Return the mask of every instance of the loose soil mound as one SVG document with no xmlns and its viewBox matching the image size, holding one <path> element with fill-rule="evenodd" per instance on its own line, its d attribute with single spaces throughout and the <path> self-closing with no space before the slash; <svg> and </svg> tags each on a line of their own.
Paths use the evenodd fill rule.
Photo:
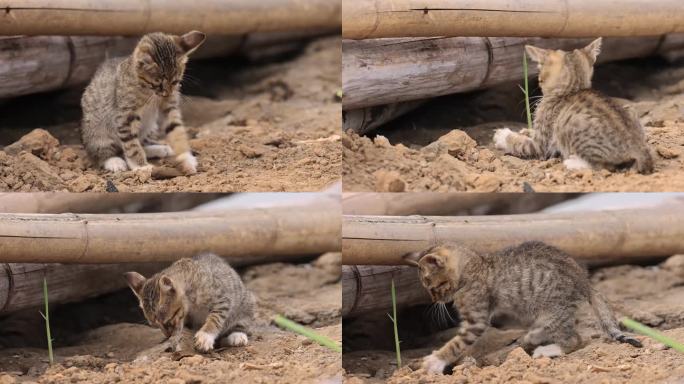
<svg viewBox="0 0 684 384">
<path fill-rule="evenodd" d="M 345 191 L 472 191 L 485 192 L 558 191 L 569 192 L 592 191 L 678 191 L 684 189 L 684 90 L 684 63 L 667 64 L 655 59 L 608 64 L 597 69 L 594 81 L 594 87 L 614 97 L 624 99 L 625 104 L 640 120 L 644 127 L 656 161 L 656 172 L 651 175 L 642 175 L 632 171 L 613 173 L 603 170 L 568 171 L 558 159 L 542 160 L 524 160 L 504 154 L 493 147 L 492 138 L 495 128 L 509 127 L 515 130 L 523 128 L 524 105 L 520 91 L 512 84 L 476 93 L 449 96 L 438 98 L 417 110 L 399 118 L 378 131 L 376 137 L 362 137 L 352 134 L 343 136 L 343 177 Z"/>
<path fill-rule="evenodd" d="M 97 328 L 78 336 L 76 344 L 66 347 L 57 346 L 55 351 L 56 365 L 48 367 L 46 349 L 16 348 L 0 350 L 0 383 L 28 382 L 49 383 L 225 383 L 229 382 L 252 383 L 341 383 L 341 369 L 340 355 L 301 336 L 275 327 L 270 320 L 274 314 L 282 314 L 315 330 L 341 343 L 340 300 L 341 295 L 340 274 L 340 253 L 330 253 L 322 256 L 314 263 L 297 265 L 276 263 L 249 268 L 241 274 L 246 284 L 258 297 L 257 322 L 249 346 L 220 349 L 208 354 L 197 354 L 190 346 L 191 334 L 186 338 L 182 353 L 164 352 L 164 337 L 160 331 L 143 324 L 117 323 Z"/>
<path fill-rule="evenodd" d="M 335 94 L 340 88 L 340 39 L 336 37 L 314 40 L 304 50 L 272 62 L 250 63 L 233 58 L 190 62 L 182 110 L 191 135 L 190 144 L 199 161 L 198 174 L 163 180 L 152 179 L 149 173 L 129 171 L 114 175 L 94 168 L 80 143 L 78 131 L 80 116 L 80 90 L 19 98 L 0 105 L 0 125 L 5 151 L 0 151 L 0 191 L 103 191 L 115 188 L 120 191 L 150 192 L 169 191 L 318 191 L 340 179 L 341 153 L 339 140 L 341 105 Z M 28 132 L 19 143 L 12 143 Z M 40 126 L 46 131 L 31 131 Z"/>
</svg>

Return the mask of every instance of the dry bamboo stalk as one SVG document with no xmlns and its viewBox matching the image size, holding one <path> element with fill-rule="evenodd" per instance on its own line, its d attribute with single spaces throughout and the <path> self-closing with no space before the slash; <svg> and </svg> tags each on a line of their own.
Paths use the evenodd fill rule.
<svg viewBox="0 0 684 384">
<path fill-rule="evenodd" d="M 342 306 L 342 315 L 346 317 L 379 310 L 385 310 L 392 307 L 392 301 L 390 293 L 391 280 L 394 279 L 396 290 L 398 308 L 417 304 L 430 302 L 430 296 L 420 285 L 416 269 L 412 267 L 402 266 L 372 266 L 362 265 L 348 266 L 344 265 L 342 271 L 342 285 L 343 289 Z"/>
<path fill-rule="evenodd" d="M 332 0 L 266 0 L 254 1 L 236 0 L 232 1 L 218 0 L 150 0 L 144 1 L 132 0 L 0 0 L 0 35 L 137 35 L 157 31 L 172 33 L 182 33 L 195 29 L 210 34 L 244 34 L 258 32 L 304 31 L 325 28 L 340 29 L 341 2 Z"/>
<path fill-rule="evenodd" d="M 43 302 L 43 278 L 47 279 L 49 290 L 50 305 L 81 300 L 116 290 L 126 286 L 122 273 L 133 270 L 146 274 L 151 274 L 163 268 L 167 263 L 100 264 L 96 265 L 73 265 L 51 264 L 10 263 L 0 265 L 0 314 L 8 313 L 27 308 L 37 307 Z"/>
<path fill-rule="evenodd" d="M 427 192 L 411 194 L 391 193 L 378 193 L 363 192 L 359 193 L 343 193 L 342 206 L 343 214 L 348 215 L 436 215 L 441 216 L 471 214 L 489 214 L 503 211 L 509 214 L 534 212 L 554 204 L 576 197 L 578 195 L 558 193 L 537 194 L 502 193 L 490 194 L 474 194 Z"/>
<path fill-rule="evenodd" d="M 129 55 L 139 39 L 131 37 L 63 36 L 40 36 L 34 37 L 18 36 L 0 37 L 0 97 L 11 97 L 59 89 L 87 82 L 106 58 Z M 255 52 L 274 45 L 289 44 L 304 37 L 320 35 L 323 31 L 310 31 L 306 33 L 297 32 L 276 34 L 272 33 L 257 33 L 245 36 L 210 36 L 205 44 L 193 55 L 193 59 L 197 59 L 223 56 L 240 52 L 246 53 Z"/>
<path fill-rule="evenodd" d="M 0 262 L 42 263 L 47 262 L 73 263 L 160 262 L 191 256 L 203 251 L 210 251 L 225 257 L 232 263 L 245 258 L 251 261 L 280 260 L 340 250 L 340 205 L 338 201 L 323 200 L 307 206 L 243 209 L 215 212 L 189 212 L 145 214 L 0 214 Z"/>
<path fill-rule="evenodd" d="M 411 38 L 377 39 L 361 41 L 344 40 L 342 61 L 343 73 L 343 109 L 348 110 L 420 99 L 490 87 L 495 85 L 522 79 L 522 58 L 524 45 L 529 44 L 558 49 L 573 49 L 586 45 L 591 39 L 494 38 L 468 37 L 456 37 L 450 38 L 438 37 L 434 38 Z M 629 58 L 642 57 L 684 48 L 684 33 L 664 37 L 606 38 L 598 62 L 605 62 Z M 530 76 L 537 75 L 536 65 L 529 66 Z"/>
<path fill-rule="evenodd" d="M 343 216 L 342 239 L 343 265 L 403 265 L 402 255 L 445 241 L 459 242 L 480 252 L 491 252 L 529 240 L 543 241 L 561 248 L 577 259 L 592 265 L 612 263 L 684 253 L 684 205 L 674 204 L 667 207 L 588 212 L 486 216 L 441 217 L 430 216 Z"/>
<path fill-rule="evenodd" d="M 357 39 L 401 37 L 454 36 L 535 36 L 558 37 L 623 36 L 650 36 L 684 31 L 684 17 L 681 0 L 632 0 L 628 1 L 564 0 L 528 0 L 522 1 L 490 0 L 355 0 L 345 2 L 342 15 L 344 38 Z"/>
</svg>

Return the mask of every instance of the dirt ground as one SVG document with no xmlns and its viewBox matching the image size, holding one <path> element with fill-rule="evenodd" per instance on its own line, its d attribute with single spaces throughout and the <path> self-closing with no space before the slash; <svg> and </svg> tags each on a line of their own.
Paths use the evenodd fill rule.
<svg viewBox="0 0 684 384">
<path fill-rule="evenodd" d="M 644 127 L 656 161 L 655 174 L 642 176 L 634 171 L 614 173 L 603 170 L 567 171 L 559 159 L 542 160 L 525 160 L 506 155 L 493 147 L 492 138 L 495 128 L 509 127 L 515 131 L 525 127 L 524 100 L 517 84 L 509 84 L 483 91 L 437 98 L 416 110 L 399 118 L 366 137 L 353 134 L 343 134 L 343 184 L 346 191 L 473 191 L 486 192 L 557 191 L 570 192 L 593 191 L 678 191 L 684 188 L 684 96 L 684 62 L 670 64 L 656 58 L 611 63 L 597 67 L 594 79 L 594 87 L 615 98 L 623 99 L 629 109 L 638 116 Z"/>
<path fill-rule="evenodd" d="M 580 309 L 578 328 L 585 344 L 582 348 L 565 356 L 553 359 L 545 358 L 533 359 L 514 343 L 508 345 L 522 334 L 519 330 L 495 331 L 485 333 L 489 338 L 477 352 L 477 359 L 466 358 L 454 368 L 452 375 L 431 375 L 419 368 L 419 359 L 447 340 L 453 330 L 439 333 L 419 349 L 403 337 L 400 329 L 400 341 L 412 346 L 401 351 L 404 365 L 396 371 L 396 357 L 390 346 L 383 350 L 344 350 L 343 363 L 345 371 L 345 383 L 355 384 L 366 383 L 539 383 L 678 383 L 684 381 L 684 355 L 643 336 L 637 336 L 644 345 L 643 349 L 606 340 L 599 328 L 589 306 Z M 595 288 L 605 294 L 617 312 L 660 330 L 676 340 L 684 341 L 684 255 L 677 255 L 656 266 L 622 266 L 602 268 L 593 271 L 591 278 Z M 384 329 L 392 329 L 389 320 L 385 319 Z M 345 323 L 345 346 L 350 343 L 347 339 L 348 330 Z M 368 331 L 357 331 L 364 335 Z"/>
<path fill-rule="evenodd" d="M 303 337 L 276 327 L 270 321 L 275 314 L 281 314 L 339 342 L 341 337 L 340 299 L 341 295 L 340 274 L 340 253 L 328 253 L 311 263 L 301 264 L 269 264 L 247 268 L 241 273 L 246 284 L 258 297 L 257 321 L 249 346 L 226 348 L 202 355 L 192 351 L 189 336 L 181 353 L 164 352 L 163 335 L 159 330 L 145 325 L 131 292 L 119 292 L 129 304 L 99 311 L 98 318 L 121 317 L 123 311 L 136 315 L 137 322 L 116 322 L 65 338 L 57 329 L 52 334 L 59 340 L 69 340 L 70 346 L 56 345 L 55 356 L 56 364 L 48 368 L 46 348 L 17 347 L 0 349 L 0 383 L 5 384 L 18 382 L 59 383 L 161 383 L 186 384 L 239 382 L 244 383 L 342 383 L 342 373 L 340 355 Z M 81 304 L 72 309 L 75 322 L 90 311 Z M 31 329 L 24 324 L 23 331 L 32 333 L 27 338 L 43 335 L 41 328 Z M 3 336 L 0 328 L 0 345 Z"/>
<path fill-rule="evenodd" d="M 198 174 L 167 179 L 153 179 L 149 173 L 129 171 L 114 175 L 94 168 L 81 146 L 78 131 L 81 116 L 80 101 L 82 89 L 28 96 L 0 102 L 0 145 L 7 146 L 0 153 L 0 191 L 105 191 L 109 185 L 110 190 L 145 192 L 202 191 L 318 191 L 339 180 L 341 171 L 340 128 L 341 104 L 337 94 L 341 86 L 341 45 L 339 37 L 325 37 L 311 42 L 298 51 L 255 61 L 234 57 L 190 62 L 187 73 L 189 78 L 183 85 L 184 99 L 182 111 L 191 136 L 190 144 L 198 159 Z M 20 142 L 12 145 L 24 135 L 31 133 Z"/>
</svg>

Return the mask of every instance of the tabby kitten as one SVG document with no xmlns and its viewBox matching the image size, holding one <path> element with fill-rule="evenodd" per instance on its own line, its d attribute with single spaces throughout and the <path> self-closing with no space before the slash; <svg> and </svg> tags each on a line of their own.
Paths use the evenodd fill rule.
<svg viewBox="0 0 684 384">
<path fill-rule="evenodd" d="M 81 129 L 81 137 L 88 155 L 105 169 L 114 172 L 124 171 L 128 169 L 151 168 L 146 159 L 155 157 L 160 158 L 176 155 L 177 168 L 187 175 L 196 173 L 197 162 L 191 151 L 179 108 L 180 85 L 189 55 L 203 43 L 206 35 L 196 30 L 181 36 L 153 33 L 143 36 L 130 57 L 107 59 L 100 67 L 82 97 L 83 119 Z M 169 145 L 163 145 L 156 141 L 161 129 Z"/>
<path fill-rule="evenodd" d="M 135 271 L 124 273 L 128 284 L 140 301 L 140 305 L 146 318 L 151 326 L 160 328 L 169 339 L 174 350 L 180 349 L 180 342 L 184 325 L 197 331 L 194 336 L 194 346 L 200 353 L 212 350 L 217 339 L 222 346 L 245 346 L 248 342 L 247 332 L 253 320 L 255 301 L 254 296 L 244 286 L 238 274 L 221 258 L 212 254 L 202 254 L 191 259 L 187 258 L 180 259 L 164 270 L 147 279 Z"/>
<path fill-rule="evenodd" d="M 445 244 L 432 247 L 422 252 L 405 255 L 405 261 L 419 268 L 421 280 L 435 302 L 444 303 L 452 301 L 459 312 L 461 320 L 456 336 L 441 348 L 423 359 L 423 368 L 432 373 L 442 373 L 445 366 L 456 361 L 461 353 L 481 336 L 493 318 L 503 317 L 516 320 L 528 329 L 522 339 L 521 346 L 534 357 L 543 356 L 556 356 L 573 351 L 581 345 L 581 339 L 575 328 L 576 312 L 579 305 L 586 300 L 590 302 L 603 330 L 613 339 L 640 347 L 639 341 L 622 333 L 612 311 L 601 294 L 591 287 L 586 270 L 579 265 L 568 255 L 556 248 L 540 242 L 526 242 L 493 254 L 481 255 L 469 249 L 453 244 Z"/>
<path fill-rule="evenodd" d="M 624 108 L 605 95 L 591 89 L 593 66 L 600 51 L 602 39 L 598 38 L 586 47 L 569 52 L 558 50 L 548 50 L 526 45 L 525 49 L 529 57 L 539 65 L 539 83 L 544 95 L 534 113 L 534 129 L 516 133 L 507 128 L 496 130 L 494 137 L 495 146 L 509 154 L 524 158 L 548 158 L 560 155 L 568 169 L 581 169 L 601 167 L 611 170 L 635 166 L 638 172 L 645 174 L 653 172 L 653 160 L 640 123 Z"/>
</svg>

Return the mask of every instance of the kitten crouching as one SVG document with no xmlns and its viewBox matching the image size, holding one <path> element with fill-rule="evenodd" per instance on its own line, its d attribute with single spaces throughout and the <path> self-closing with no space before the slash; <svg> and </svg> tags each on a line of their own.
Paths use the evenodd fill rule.
<svg viewBox="0 0 684 384">
<path fill-rule="evenodd" d="M 254 320 L 255 298 L 251 292 L 245 287 L 236 271 L 225 261 L 216 255 L 207 253 L 191 258 L 180 259 L 164 270 L 147 279 L 136 272 L 128 272 L 124 275 L 130 288 L 139 300 L 144 315 L 151 326 L 159 328 L 170 341 L 174 351 L 179 349 L 183 328 L 186 326 L 196 332 L 194 338 L 194 347 L 201 352 L 207 352 L 213 349 L 217 341 L 220 346 L 247 346 L 249 330 Z"/>
</svg>

